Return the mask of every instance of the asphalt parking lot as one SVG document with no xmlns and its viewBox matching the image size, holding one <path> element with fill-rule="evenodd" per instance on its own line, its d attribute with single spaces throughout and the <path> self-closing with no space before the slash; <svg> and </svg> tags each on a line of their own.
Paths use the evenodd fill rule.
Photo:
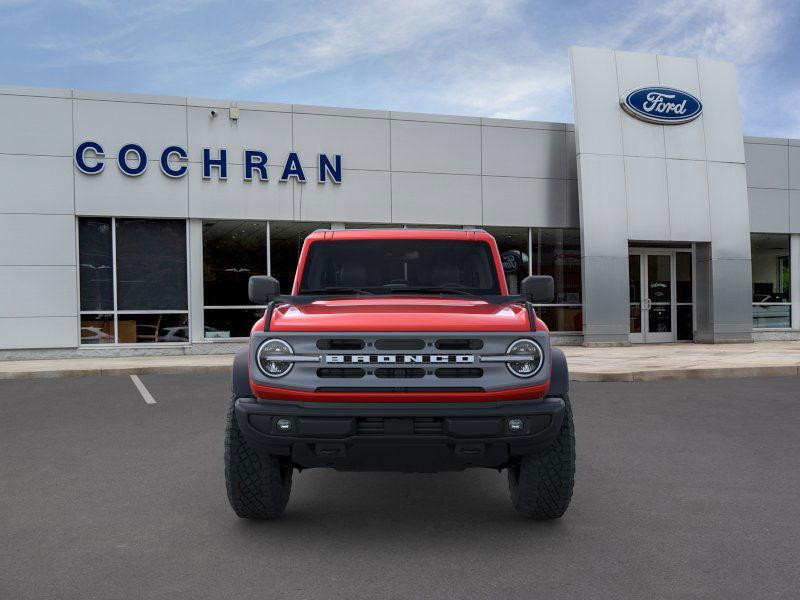
<svg viewBox="0 0 800 600">
<path fill-rule="evenodd" d="M 578 467 L 573 505 L 562 520 L 546 524 L 519 518 L 510 507 L 504 474 L 486 470 L 438 474 L 368 474 L 310 470 L 296 475 L 292 498 L 283 519 L 269 522 L 239 521 L 228 506 L 223 479 L 223 433 L 229 386 L 226 376 L 141 376 L 154 403 L 148 403 L 129 377 L 0 381 L 0 598 L 215 598 L 645 598 L 796 598 L 800 566 L 800 390 L 797 378 L 751 379 L 648 383 L 573 384 L 573 400 L 578 446 Z"/>
</svg>

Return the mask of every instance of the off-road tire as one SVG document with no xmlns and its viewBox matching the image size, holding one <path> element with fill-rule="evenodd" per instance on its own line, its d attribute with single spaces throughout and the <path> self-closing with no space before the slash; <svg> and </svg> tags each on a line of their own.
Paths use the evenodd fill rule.
<svg viewBox="0 0 800 600">
<path fill-rule="evenodd" d="M 522 456 L 518 464 L 508 469 L 509 490 L 513 506 L 521 514 L 536 520 L 547 520 L 561 518 L 570 504 L 573 490 L 575 470 L 575 439 L 573 419 L 569 398 L 565 397 L 565 411 L 561 426 L 556 438 L 547 449 L 540 452 Z"/>
<path fill-rule="evenodd" d="M 227 424 L 225 438 L 225 477 L 228 499 L 235 513 L 241 518 L 266 519 L 279 517 L 285 508 L 289 499 L 292 482 L 292 467 L 282 463 L 277 456 L 257 453 L 246 441 L 240 430 L 235 413 L 235 397 L 231 399 L 227 417 Z"/>
</svg>

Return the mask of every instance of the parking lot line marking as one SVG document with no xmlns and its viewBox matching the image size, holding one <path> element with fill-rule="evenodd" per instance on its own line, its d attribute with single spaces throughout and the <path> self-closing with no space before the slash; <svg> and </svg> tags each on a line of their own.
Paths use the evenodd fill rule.
<svg viewBox="0 0 800 600">
<path fill-rule="evenodd" d="M 137 375 L 130 375 L 130 377 L 136 387 L 147 404 L 155 404 L 156 401 L 144 385 L 140 379 Z"/>
</svg>

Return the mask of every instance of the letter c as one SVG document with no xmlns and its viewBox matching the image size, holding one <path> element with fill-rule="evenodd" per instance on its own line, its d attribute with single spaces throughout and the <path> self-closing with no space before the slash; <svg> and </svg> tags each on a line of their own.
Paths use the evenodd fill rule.
<svg viewBox="0 0 800 600">
<path fill-rule="evenodd" d="M 174 178 L 178 178 L 183 177 L 186 173 L 188 168 L 187 165 L 181 165 L 176 168 L 172 167 L 169 162 L 171 156 L 175 155 L 181 160 L 186 160 L 188 157 L 186 150 L 179 146 L 170 146 L 165 148 L 160 157 L 160 164 L 162 172 L 169 177 Z"/>
<path fill-rule="evenodd" d="M 99 160 L 93 164 L 87 164 L 85 155 L 88 150 L 92 150 L 98 159 L 105 157 L 104 151 L 102 147 L 99 143 L 92 141 L 87 141 L 80 144 L 77 148 L 75 154 L 75 163 L 78 169 L 82 172 L 89 175 L 94 175 L 100 173 L 104 168 L 104 162 Z"/>
</svg>

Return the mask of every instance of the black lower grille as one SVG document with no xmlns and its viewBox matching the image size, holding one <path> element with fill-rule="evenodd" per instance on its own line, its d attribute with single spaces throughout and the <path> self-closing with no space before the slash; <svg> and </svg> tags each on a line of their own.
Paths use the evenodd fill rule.
<svg viewBox="0 0 800 600">
<path fill-rule="evenodd" d="M 357 424 L 357 433 L 361 435 L 380 435 L 384 433 L 384 423 L 383 418 L 359 418 Z"/>
<path fill-rule="evenodd" d="M 414 433 L 418 435 L 437 435 L 443 433 L 443 424 L 441 418 L 414 418 Z"/>
<path fill-rule="evenodd" d="M 380 416 L 376 418 L 359 418 L 357 422 L 357 433 L 360 435 L 390 435 L 399 433 L 403 434 L 424 435 L 441 435 L 443 432 L 443 418 L 425 417 L 398 419 L 389 419 L 389 427 L 387 427 L 386 420 Z"/>
</svg>

